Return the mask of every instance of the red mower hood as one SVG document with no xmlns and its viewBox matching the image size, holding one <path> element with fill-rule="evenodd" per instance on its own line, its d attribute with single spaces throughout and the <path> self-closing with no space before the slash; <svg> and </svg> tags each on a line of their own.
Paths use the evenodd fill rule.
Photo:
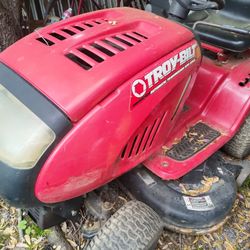
<svg viewBox="0 0 250 250">
<path fill-rule="evenodd" d="M 149 13 L 129 8 L 115 8 L 91 13 L 75 17 L 49 26 L 37 31 L 22 39 L 0 54 L 0 60 L 15 71 L 46 96 L 66 113 L 71 120 L 76 122 L 114 90 L 141 70 L 152 63 L 193 38 L 193 33 L 178 24 Z"/>
</svg>

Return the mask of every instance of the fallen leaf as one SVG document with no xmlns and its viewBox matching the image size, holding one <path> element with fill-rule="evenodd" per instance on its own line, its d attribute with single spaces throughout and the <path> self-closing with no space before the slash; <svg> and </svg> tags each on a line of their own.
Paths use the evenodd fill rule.
<svg viewBox="0 0 250 250">
<path fill-rule="evenodd" d="M 24 235 L 24 237 L 25 241 L 29 244 L 27 245 L 31 245 L 31 240 L 29 235 Z"/>
</svg>

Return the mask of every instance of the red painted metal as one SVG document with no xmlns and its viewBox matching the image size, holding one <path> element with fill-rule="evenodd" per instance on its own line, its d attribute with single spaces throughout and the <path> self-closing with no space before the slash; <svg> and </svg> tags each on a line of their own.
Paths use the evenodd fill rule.
<svg viewBox="0 0 250 250">
<path fill-rule="evenodd" d="M 131 109 L 130 103 L 131 95 L 131 85 L 136 79 L 140 79 L 152 70 L 180 51 L 194 43 L 192 40 L 185 45 L 169 54 L 143 70 L 127 81 L 118 88 L 112 94 L 97 105 L 79 122 L 63 140 L 52 153 L 43 167 L 38 177 L 35 191 L 38 198 L 42 201 L 48 203 L 57 202 L 75 197 L 90 191 L 119 176 L 147 158 L 162 145 L 165 139 L 161 134 L 165 132 L 168 128 L 173 126 L 171 119 L 172 115 L 187 81 L 190 76 L 195 73 L 199 64 L 199 59 L 192 65 L 188 67 L 153 94 L 147 97 Z M 136 136 L 141 137 L 143 136 L 141 144 L 139 139 L 135 141 Z M 122 155 L 125 147 L 127 149 L 123 157 Z M 142 136 L 147 126 L 147 132 Z"/>
<path fill-rule="evenodd" d="M 73 123 L 73 128 L 56 147 L 43 166 L 36 181 L 35 196 L 44 203 L 55 203 L 79 196 L 101 186 L 143 162 L 152 172 L 164 179 L 174 179 L 178 178 L 197 166 L 215 152 L 234 135 L 250 111 L 250 93 L 249 84 L 239 86 L 249 75 L 250 59 L 231 59 L 223 65 L 204 57 L 201 65 L 199 49 L 194 51 L 196 57 L 181 61 L 181 52 L 192 53 L 192 47 L 196 42 L 192 33 L 180 25 L 152 14 L 132 9 L 122 8 L 96 12 L 73 18 L 48 27 L 23 39 L 0 55 L 0 60 L 26 79 L 66 113 Z M 194 156 L 182 162 L 174 161 L 163 154 L 162 146 L 170 147 L 183 136 L 186 130 L 201 120 L 222 133 L 220 137 Z M 70 53 L 85 63 L 85 70 L 65 56 Z M 103 60 L 101 61 L 80 52 L 78 48 L 87 49 Z M 36 40 L 40 36 L 51 41 L 48 46 Z M 53 31 L 66 38 L 61 41 L 49 34 Z M 108 49 L 111 54 L 107 55 L 104 50 L 100 51 L 93 43 Z M 66 32 L 75 32 L 72 36 Z M 118 39 L 124 39 L 126 43 Z"/>
<path fill-rule="evenodd" d="M 238 130 L 240 126 L 250 111 L 250 85 L 240 86 L 240 83 L 249 77 L 250 69 L 250 59 L 232 59 L 226 64 L 218 65 L 218 61 L 213 61 L 204 57 L 202 64 L 199 70 L 197 78 L 191 93 L 185 104 L 187 108 L 180 115 L 175 127 L 171 132 L 171 136 L 167 139 L 164 148 L 159 150 L 151 157 L 143 163 L 154 173 L 164 179 L 177 179 L 184 175 L 196 167 L 223 146 Z M 184 161 L 179 162 L 164 155 L 164 149 L 170 147 L 183 136 L 188 129 L 201 120 L 223 134 L 216 140 L 198 153 Z"/>
<path fill-rule="evenodd" d="M 217 47 L 213 45 L 202 42 L 201 44 L 202 48 L 209 51 L 214 53 L 218 61 L 222 62 L 224 63 L 228 61 L 230 57 L 230 54 L 225 51 L 224 50 L 224 49 Z"/>
<path fill-rule="evenodd" d="M 9 66 L 26 79 L 58 106 L 69 116 L 72 121 L 77 122 L 101 101 L 118 87 L 137 73 L 149 65 L 154 63 L 165 55 L 193 38 L 192 32 L 177 24 L 163 18 L 131 8 L 104 10 L 74 17 L 64 21 L 51 25 L 28 36 L 21 40 L 1 54 L 1 61 Z M 112 36 L 119 35 L 128 33 L 142 42 L 137 42 L 135 46 L 130 47 L 116 40 L 115 43 L 123 47 L 125 51 L 120 51 L 107 44 L 101 40 L 108 39 L 112 42 Z M 84 70 L 64 56 L 69 53 L 77 54 L 81 59 L 85 59 L 93 67 L 89 70 Z M 105 61 L 100 63 L 87 59 L 85 55 L 77 50 L 77 49 L 83 47 L 94 50 L 94 53 L 98 53 Z M 116 56 L 110 57 L 90 45 L 95 42 L 101 45 L 114 53 Z M 43 37 L 55 43 L 53 46 L 47 46 L 35 39 Z M 50 33 L 58 33 L 67 39 L 60 40 L 50 35 Z M 65 29 L 75 32 L 76 34 L 72 36 L 64 32 Z M 86 30 L 80 31 L 73 27 L 80 26 Z M 93 23 L 98 20 L 101 24 Z M 134 34 L 135 32 L 141 35 Z"/>
<path fill-rule="evenodd" d="M 215 54 L 220 53 L 224 53 L 224 49 L 217 47 L 213 45 L 202 42 L 201 44 L 202 48 L 203 48 L 212 52 L 217 53 Z"/>
</svg>

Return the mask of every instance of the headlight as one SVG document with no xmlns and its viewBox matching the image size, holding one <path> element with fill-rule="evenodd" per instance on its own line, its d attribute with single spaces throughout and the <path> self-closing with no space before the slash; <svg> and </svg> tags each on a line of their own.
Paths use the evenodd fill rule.
<svg viewBox="0 0 250 250">
<path fill-rule="evenodd" d="M 54 141 L 56 137 L 54 131 L 50 128 L 39 118 L 4 87 L 0 83 L 0 161 L 11 167 L 21 169 L 28 169 L 33 168 L 47 149 Z"/>
</svg>

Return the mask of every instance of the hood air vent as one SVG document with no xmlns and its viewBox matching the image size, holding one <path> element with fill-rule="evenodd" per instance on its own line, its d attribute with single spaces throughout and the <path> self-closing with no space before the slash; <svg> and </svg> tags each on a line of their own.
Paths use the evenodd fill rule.
<svg viewBox="0 0 250 250">
<path fill-rule="evenodd" d="M 84 46 L 76 49 L 66 55 L 66 57 L 77 64 L 81 67 L 86 70 L 90 70 L 96 65 L 106 60 L 105 58 L 114 56 L 119 53 L 128 49 L 138 44 L 143 42 L 147 37 L 137 32 L 129 32 L 127 33 L 123 33 L 108 37 L 104 39 L 98 40 L 93 43 Z"/>
<path fill-rule="evenodd" d="M 120 157 L 122 159 L 128 159 L 135 156 L 139 155 L 143 153 L 148 149 L 150 149 L 154 142 L 157 137 L 160 128 L 164 121 L 166 113 L 163 113 L 162 115 L 157 118 L 153 120 L 143 128 L 141 128 L 139 132 L 129 140 L 129 141 L 125 146 L 122 151 Z"/>
<path fill-rule="evenodd" d="M 57 41 L 62 41 L 68 38 L 69 37 L 73 36 L 90 28 L 92 28 L 106 22 L 106 20 L 102 20 L 97 19 L 99 20 L 91 20 L 83 22 L 76 23 L 71 26 L 66 26 L 62 28 L 58 29 L 57 29 L 51 33 L 46 34 L 41 37 L 37 38 L 36 40 L 48 46 L 52 46 L 52 45 L 56 44 Z"/>
</svg>

